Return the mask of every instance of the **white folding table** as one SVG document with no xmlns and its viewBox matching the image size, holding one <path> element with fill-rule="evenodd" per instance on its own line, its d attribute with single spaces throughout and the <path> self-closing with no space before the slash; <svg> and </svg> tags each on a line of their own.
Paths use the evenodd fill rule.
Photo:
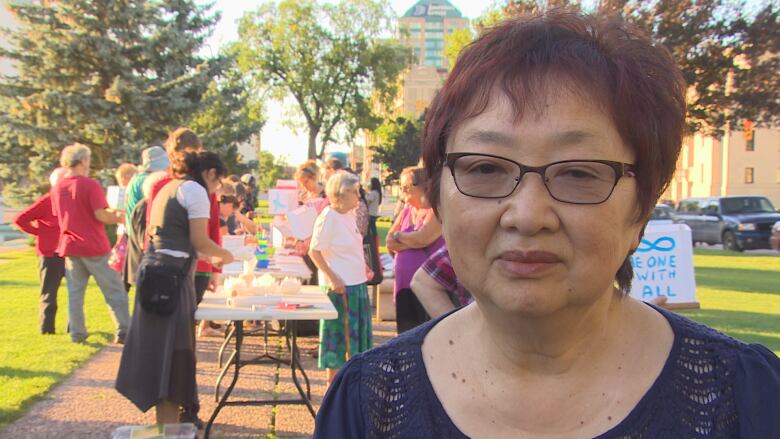
<svg viewBox="0 0 780 439">
<path fill-rule="evenodd" d="M 232 364 L 234 368 L 232 380 L 221 397 L 207 424 L 205 431 L 205 438 L 209 437 L 211 428 L 221 409 L 226 406 L 249 406 L 283 404 L 305 404 L 312 416 L 316 415 L 311 403 L 310 383 L 301 364 L 297 342 L 297 320 L 328 320 L 337 318 L 338 314 L 327 295 L 321 292 L 318 286 L 304 286 L 298 295 L 239 297 L 238 306 L 228 306 L 226 295 L 206 295 L 194 315 L 197 320 L 231 321 L 233 325 L 233 338 L 235 342 L 235 349 L 224 366 L 217 380 L 217 396 L 219 397 L 219 384 Z M 291 377 L 300 395 L 300 399 L 284 400 L 251 400 L 227 401 L 238 380 L 241 368 L 251 364 L 265 364 L 267 363 L 284 364 L 290 366 Z M 244 337 L 243 322 L 254 320 L 269 321 L 273 320 L 286 321 L 285 329 L 290 349 L 290 358 L 281 358 L 265 353 L 258 357 L 241 359 L 241 351 Z M 278 309 L 277 305 L 282 302 L 300 304 L 308 307 L 292 310 Z M 304 379 L 306 386 L 305 392 L 298 378 L 298 371 Z"/>
</svg>

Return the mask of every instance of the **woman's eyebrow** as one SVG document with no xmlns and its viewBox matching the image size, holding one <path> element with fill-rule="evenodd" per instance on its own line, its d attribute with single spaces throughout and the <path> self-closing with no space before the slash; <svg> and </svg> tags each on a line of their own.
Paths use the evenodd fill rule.
<svg viewBox="0 0 780 439">
<path fill-rule="evenodd" d="M 465 141 L 469 143 L 476 142 L 474 143 L 493 144 L 503 146 L 513 146 L 515 143 L 514 139 L 509 135 L 500 131 L 488 130 L 481 130 L 477 129 L 467 133 Z"/>
</svg>

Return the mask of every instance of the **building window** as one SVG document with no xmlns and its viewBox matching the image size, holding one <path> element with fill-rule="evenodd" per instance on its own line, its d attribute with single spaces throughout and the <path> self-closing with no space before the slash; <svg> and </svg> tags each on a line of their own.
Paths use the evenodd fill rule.
<svg viewBox="0 0 780 439">
<path fill-rule="evenodd" d="M 750 138 L 746 140 L 746 151 L 755 151 L 755 134 L 753 134 Z"/>
<path fill-rule="evenodd" d="M 754 168 L 752 167 L 746 167 L 745 170 L 745 183 L 748 184 L 753 184 L 754 182 Z"/>
</svg>

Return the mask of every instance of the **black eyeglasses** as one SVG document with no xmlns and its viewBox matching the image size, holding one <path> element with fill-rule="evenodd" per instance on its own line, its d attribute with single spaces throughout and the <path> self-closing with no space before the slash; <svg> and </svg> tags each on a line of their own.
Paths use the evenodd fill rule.
<svg viewBox="0 0 780 439">
<path fill-rule="evenodd" d="M 539 174 L 550 196 L 557 201 L 574 204 L 599 204 L 604 202 L 610 197 L 621 176 L 634 177 L 633 165 L 609 160 L 572 160 L 560 161 L 537 167 L 527 166 L 509 159 L 489 154 L 469 153 L 447 153 L 444 165 L 449 167 L 457 188 L 464 195 L 479 198 L 497 199 L 510 196 L 518 186 L 524 175 L 530 172 Z"/>
</svg>

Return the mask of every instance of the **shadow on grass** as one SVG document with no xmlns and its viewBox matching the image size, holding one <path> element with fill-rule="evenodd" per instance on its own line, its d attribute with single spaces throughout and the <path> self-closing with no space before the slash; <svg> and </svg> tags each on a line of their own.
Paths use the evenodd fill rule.
<svg viewBox="0 0 780 439">
<path fill-rule="evenodd" d="M 0 280 L 0 289 L 5 288 L 18 288 L 22 287 L 26 288 L 33 287 L 37 287 L 39 284 L 33 280 L 29 281 L 4 280 Z"/>
<path fill-rule="evenodd" d="M 780 295 L 780 284 L 777 271 L 715 267 L 697 267 L 695 271 L 696 283 L 698 287 L 704 287 L 721 290 L 733 290 L 741 292 L 750 292 L 776 295 Z"/>
<path fill-rule="evenodd" d="M 759 343 L 776 352 L 780 352 L 780 317 L 773 314 L 767 314 L 737 311 L 700 309 L 696 310 L 683 311 L 679 313 L 694 320 L 716 329 L 746 343 Z"/>
<path fill-rule="evenodd" d="M 62 373 L 42 370 L 32 370 L 15 368 L 5 367 L 0 367 L 0 376 L 5 376 L 11 378 L 22 379 L 37 378 L 41 377 L 50 378 L 56 381 L 60 381 L 66 377 L 66 375 Z"/>
</svg>

